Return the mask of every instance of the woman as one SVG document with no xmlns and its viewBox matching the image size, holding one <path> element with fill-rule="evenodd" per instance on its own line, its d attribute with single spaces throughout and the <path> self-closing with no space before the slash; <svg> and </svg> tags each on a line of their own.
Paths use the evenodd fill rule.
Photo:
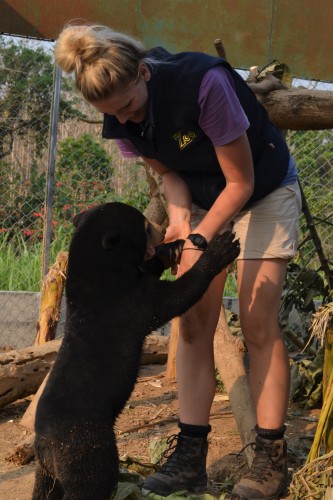
<svg viewBox="0 0 333 500">
<path fill-rule="evenodd" d="M 77 87 L 85 99 L 104 115 L 103 137 L 115 139 L 124 156 L 140 156 L 161 176 L 168 205 L 169 222 L 165 243 L 183 237 L 185 243 L 177 274 L 182 274 L 192 266 L 211 239 L 231 224 L 241 243 L 241 253 L 237 261 L 237 275 L 241 326 L 250 356 L 250 385 L 257 418 L 255 456 L 250 472 L 234 487 L 232 499 L 271 499 L 280 497 L 286 478 L 286 446 L 284 435 L 289 392 L 289 363 L 278 322 L 279 304 L 288 261 L 296 252 L 300 201 L 296 169 L 282 136 L 269 120 L 265 111 L 239 75 L 222 59 L 199 53 L 182 53 L 172 55 L 160 48 L 147 51 L 134 39 L 104 26 L 67 26 L 60 35 L 55 48 L 56 62 L 67 72 L 74 72 Z M 210 410 L 215 391 L 213 340 L 221 305 L 226 276 L 223 272 L 212 283 L 204 298 L 180 319 L 180 336 L 177 355 L 177 376 L 179 396 L 180 429 L 175 446 L 161 470 L 145 481 L 144 488 L 164 496 L 185 489 L 196 492 L 204 491 L 207 482 L 206 467 Z"/>
</svg>

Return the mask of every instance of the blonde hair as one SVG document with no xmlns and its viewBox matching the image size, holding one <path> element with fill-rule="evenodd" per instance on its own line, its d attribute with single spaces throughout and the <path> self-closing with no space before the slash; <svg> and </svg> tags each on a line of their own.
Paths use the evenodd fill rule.
<svg viewBox="0 0 333 500">
<path fill-rule="evenodd" d="M 55 60 L 64 71 L 68 73 L 74 72 L 76 87 L 88 101 L 97 101 L 109 97 L 115 89 L 123 88 L 137 79 L 140 62 L 145 59 L 146 51 L 141 43 L 135 39 L 125 34 L 116 32 L 110 28 L 99 25 L 68 25 L 60 34 L 55 46 Z"/>
</svg>

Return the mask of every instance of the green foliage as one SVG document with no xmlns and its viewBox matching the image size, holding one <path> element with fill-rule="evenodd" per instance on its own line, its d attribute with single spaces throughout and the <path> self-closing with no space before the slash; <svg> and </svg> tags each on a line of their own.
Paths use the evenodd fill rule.
<svg viewBox="0 0 333 500">
<path fill-rule="evenodd" d="M 323 351 L 321 348 L 313 359 L 303 357 L 302 359 L 295 360 L 291 360 L 291 399 L 294 401 L 298 401 L 305 408 L 313 408 L 318 406 L 322 400 L 322 384 L 323 362 Z"/>
<path fill-rule="evenodd" d="M 138 162 L 133 165 L 130 165 L 127 167 L 129 171 L 129 181 L 123 185 L 123 192 L 122 196 L 117 198 L 117 201 L 120 201 L 136 208 L 143 213 L 150 200 L 147 183 L 140 175 L 140 162 Z"/>
<path fill-rule="evenodd" d="M 0 160 L 11 153 L 14 135 L 21 138 L 27 137 L 35 143 L 36 153 L 40 155 L 47 145 L 53 86 L 53 62 L 50 54 L 46 53 L 43 47 L 32 48 L 21 42 L 8 41 L 4 37 L 0 37 L 0 107 L 1 111 L 0 126 Z M 61 100 L 60 107 L 60 119 L 63 120 L 80 114 L 73 106 L 75 99 Z"/>
<path fill-rule="evenodd" d="M 45 144 L 45 134 L 42 133 L 43 129 L 48 127 L 49 104 L 51 97 L 53 68 L 50 57 L 41 48 L 34 50 L 22 44 L 4 43 L 4 39 L 0 37 L 0 56 L 1 60 L 0 79 L 0 106 L 2 110 L 3 121 L 1 123 L 1 129 L 0 158 L 11 152 L 4 147 L 4 137 L 12 136 L 14 132 L 21 136 L 25 134 L 28 127 L 35 136 L 39 136 L 40 148 Z"/>
<path fill-rule="evenodd" d="M 74 208 L 77 212 L 82 207 L 86 208 L 89 204 L 93 204 L 106 201 L 106 199 L 111 197 L 113 193 L 113 183 L 112 179 L 113 169 L 111 165 L 113 160 L 97 140 L 88 134 L 84 134 L 77 138 L 68 138 L 59 143 L 58 150 L 58 160 L 57 164 L 54 203 L 55 209 Z"/>
<path fill-rule="evenodd" d="M 316 407 L 322 400 L 323 376 L 323 349 L 318 346 L 319 342 L 312 339 L 311 328 L 313 314 L 316 310 L 315 299 L 319 299 L 324 303 L 329 300 L 330 292 L 322 273 L 308 268 L 303 268 L 298 264 L 293 262 L 288 265 L 286 280 L 283 292 L 280 313 L 280 323 L 288 348 L 292 353 L 295 349 L 295 345 L 289 341 L 294 337 L 287 334 L 293 333 L 298 336 L 290 323 L 290 316 L 295 309 L 302 323 L 301 336 L 298 342 L 305 347 L 304 352 L 291 358 L 291 399 L 298 402 L 306 408 Z"/>
</svg>

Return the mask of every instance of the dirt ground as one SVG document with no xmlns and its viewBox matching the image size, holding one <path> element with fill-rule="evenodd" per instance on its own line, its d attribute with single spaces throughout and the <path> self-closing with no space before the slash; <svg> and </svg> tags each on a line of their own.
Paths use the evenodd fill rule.
<svg viewBox="0 0 333 500">
<path fill-rule="evenodd" d="M 177 433 L 177 421 L 178 409 L 176 380 L 164 378 L 164 365 L 148 365 L 141 368 L 140 375 L 134 391 L 117 423 L 119 456 L 126 455 L 145 463 L 151 461 L 151 450 L 154 443 L 165 436 Z M 31 397 L 9 405 L 0 411 L 0 500 L 30 500 L 33 486 L 35 464 L 33 460 L 24 466 L 20 466 L 9 460 L 16 446 L 31 433 L 20 425 L 20 419 L 30 402 Z M 215 482 L 224 482 L 229 477 L 236 478 L 247 468 L 244 454 L 237 458 L 237 454 L 242 447 L 228 399 L 224 394 L 217 391 L 211 413 L 212 431 L 209 436 L 210 447 L 208 456 L 209 474 Z M 291 403 L 288 411 L 286 436 L 288 441 L 290 476 L 298 468 L 303 465 L 312 441 L 318 418 L 319 410 L 306 411 Z"/>
</svg>

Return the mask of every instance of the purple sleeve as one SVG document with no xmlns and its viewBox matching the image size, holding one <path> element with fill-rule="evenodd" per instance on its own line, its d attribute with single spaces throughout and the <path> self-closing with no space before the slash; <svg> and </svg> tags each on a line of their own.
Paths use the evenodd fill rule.
<svg viewBox="0 0 333 500">
<path fill-rule="evenodd" d="M 219 66 L 211 69 L 206 72 L 201 83 L 198 102 L 201 109 L 199 120 L 199 125 L 212 142 L 214 146 L 221 146 L 229 143 L 234 140 L 247 130 L 249 126 L 249 122 L 236 94 L 232 77 L 226 68 Z"/>
<path fill-rule="evenodd" d="M 115 139 L 115 141 L 122 156 L 126 158 L 133 158 L 141 156 L 139 152 L 133 144 L 130 139 Z"/>
</svg>

